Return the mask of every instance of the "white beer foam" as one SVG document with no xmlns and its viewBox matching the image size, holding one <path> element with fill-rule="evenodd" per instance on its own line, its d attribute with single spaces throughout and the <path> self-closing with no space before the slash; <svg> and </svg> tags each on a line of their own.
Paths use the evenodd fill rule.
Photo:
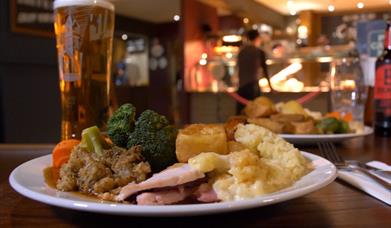
<svg viewBox="0 0 391 228">
<path fill-rule="evenodd" d="M 58 7 L 75 6 L 94 5 L 109 9 L 114 11 L 114 6 L 111 2 L 104 0 L 55 0 L 53 4 L 53 9 L 60 8 Z"/>
</svg>

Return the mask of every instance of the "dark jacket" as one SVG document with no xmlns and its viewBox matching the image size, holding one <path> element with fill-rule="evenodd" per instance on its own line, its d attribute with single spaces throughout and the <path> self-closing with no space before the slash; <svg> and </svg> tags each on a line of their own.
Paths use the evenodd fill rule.
<svg viewBox="0 0 391 228">
<path fill-rule="evenodd" d="M 266 56 L 264 51 L 252 45 L 245 45 L 240 51 L 238 57 L 238 62 L 237 60 L 239 71 L 239 87 L 247 85 L 250 83 L 254 83 L 258 84 L 258 80 L 263 76 L 268 77 L 266 62 Z M 260 67 L 263 70 L 259 71 Z M 259 75 L 261 73 L 264 75 Z"/>
</svg>

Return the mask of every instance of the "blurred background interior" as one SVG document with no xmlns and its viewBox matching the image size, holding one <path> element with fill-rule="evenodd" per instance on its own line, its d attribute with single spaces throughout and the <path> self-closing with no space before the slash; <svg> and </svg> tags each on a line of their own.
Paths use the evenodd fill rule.
<svg viewBox="0 0 391 228">
<path fill-rule="evenodd" d="M 157 0 L 116 0 L 115 37 L 113 44 L 112 85 L 111 103 L 113 109 L 126 102 L 132 102 L 140 111 L 150 108 L 166 116 L 178 125 L 200 122 L 222 122 L 235 113 L 236 101 L 226 93 L 236 91 L 238 86 L 236 60 L 240 47 L 245 41 L 245 32 L 251 29 L 259 30 L 262 41 L 261 47 L 266 53 L 270 86 L 265 77 L 259 81 L 262 93 L 274 100 L 278 101 L 298 98 L 309 92 L 320 92 L 319 96 L 306 105 L 314 110 L 329 111 L 329 77 L 333 61 L 342 57 L 360 55 L 362 59 L 376 57 L 382 49 L 385 21 L 391 18 L 391 0 L 347 0 L 343 1 L 329 0 L 320 1 L 310 0 Z M 60 139 L 60 106 L 57 59 L 52 18 L 52 0 L 5 0 L 0 2 L 0 143 L 54 143 Z"/>
</svg>

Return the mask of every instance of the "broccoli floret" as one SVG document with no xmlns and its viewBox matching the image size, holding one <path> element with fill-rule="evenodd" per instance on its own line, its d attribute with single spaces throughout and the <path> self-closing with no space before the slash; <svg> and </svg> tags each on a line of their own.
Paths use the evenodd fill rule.
<svg viewBox="0 0 391 228">
<path fill-rule="evenodd" d="M 338 130 L 338 133 L 349 133 L 350 131 L 349 123 L 343 120 L 340 121 L 340 126 Z"/>
<path fill-rule="evenodd" d="M 113 143 L 118 146 L 122 147 L 126 147 L 129 136 L 132 131 L 133 131 L 135 122 L 136 108 L 131 104 L 124 104 L 114 112 L 108 122 L 108 134 Z"/>
<path fill-rule="evenodd" d="M 169 125 L 169 123 L 166 117 L 155 112 L 151 110 L 145 110 L 139 117 L 137 120 L 136 125 L 136 129 L 138 125 L 138 127 L 142 127 L 151 131 L 156 131 L 168 125 Z"/>
<path fill-rule="evenodd" d="M 157 172 L 176 162 L 175 145 L 176 138 L 177 134 L 177 129 L 169 124 L 168 120 L 163 116 L 155 112 L 150 110 L 145 110 L 140 116 L 136 122 L 134 131 L 130 135 L 127 146 L 127 148 L 138 145 L 142 146 L 142 154 L 144 158 L 148 161 L 151 166 L 153 171 Z"/>
<path fill-rule="evenodd" d="M 318 129 L 320 133 L 332 134 L 337 133 L 347 133 L 350 131 L 349 126 L 349 125 L 346 121 L 335 119 L 337 118 L 332 117 L 329 117 L 322 119 L 318 122 L 316 126 Z"/>
</svg>

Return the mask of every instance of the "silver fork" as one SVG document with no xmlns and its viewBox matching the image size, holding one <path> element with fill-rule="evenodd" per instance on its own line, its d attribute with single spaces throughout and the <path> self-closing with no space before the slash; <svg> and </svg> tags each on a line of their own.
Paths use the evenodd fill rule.
<svg viewBox="0 0 391 228">
<path fill-rule="evenodd" d="M 370 177 L 378 183 L 385 187 L 387 189 L 391 191 L 391 184 L 385 181 L 373 174 L 371 172 L 364 168 L 359 166 L 352 163 L 347 163 L 341 156 L 337 151 L 335 145 L 331 143 L 327 142 L 323 143 L 318 143 L 318 146 L 322 156 L 331 162 L 339 169 L 341 169 L 353 171 L 359 171 L 364 174 Z"/>
</svg>

